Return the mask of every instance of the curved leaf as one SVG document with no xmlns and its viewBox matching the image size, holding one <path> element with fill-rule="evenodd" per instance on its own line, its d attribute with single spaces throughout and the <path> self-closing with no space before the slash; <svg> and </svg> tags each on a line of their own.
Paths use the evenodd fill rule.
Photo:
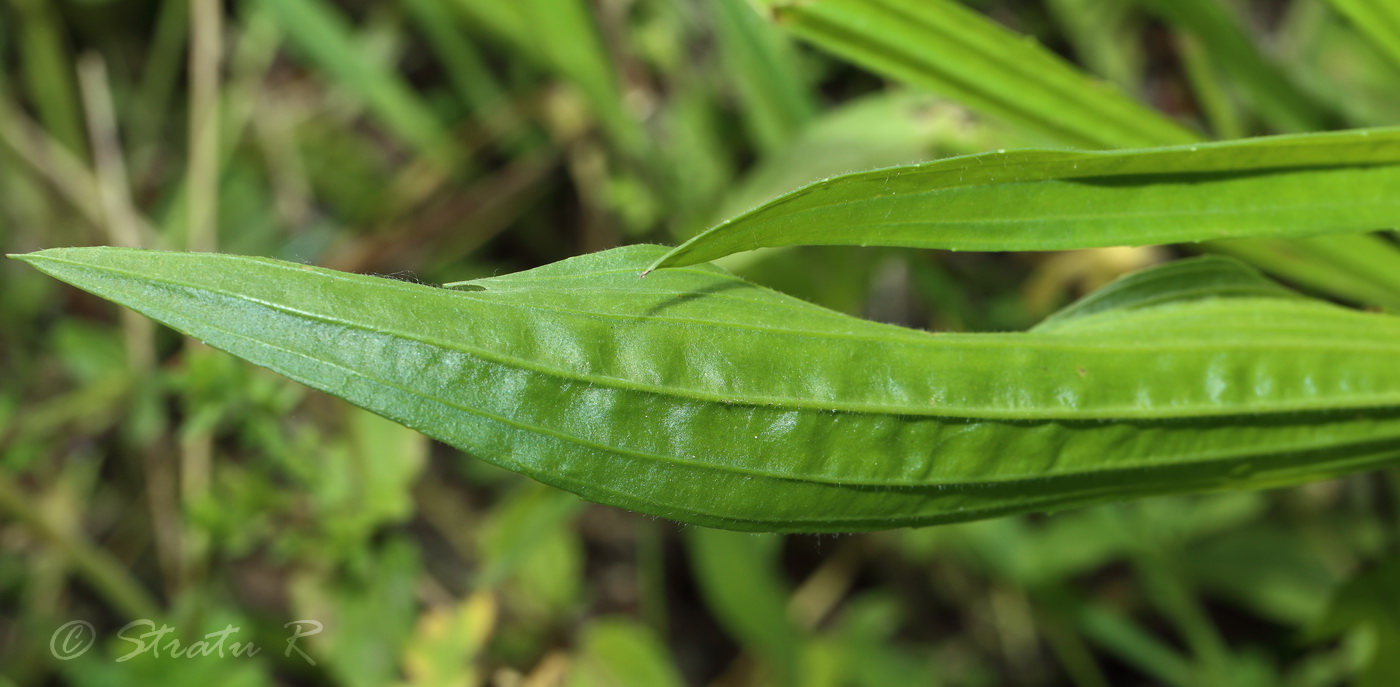
<svg viewBox="0 0 1400 687">
<path fill-rule="evenodd" d="M 1359 32 L 1368 38 L 1372 44 L 1386 55 L 1394 66 L 1400 69 L 1400 6 L 1393 2 L 1362 0 L 1330 0 L 1330 4 L 1353 23 Z"/>
<path fill-rule="evenodd" d="M 977 111 L 1020 123 L 1026 132 L 1037 132 L 1056 142 L 1075 147 L 1130 147 L 1183 144 L 1199 138 L 1157 111 L 1134 102 L 1036 44 L 1033 37 L 1013 34 L 990 18 L 946 0 L 762 0 L 773 8 L 774 18 L 805 39 L 880 75 L 949 96 Z M 1241 257 L 1271 272 L 1331 296 L 1388 307 L 1400 301 L 1400 290 L 1356 279 L 1356 271 L 1368 263 L 1385 266 L 1388 273 L 1400 274 L 1400 248 L 1388 244 L 1375 246 L 1368 252 L 1359 252 L 1336 236 L 1315 236 L 1307 247 L 1292 246 L 1288 239 L 1248 239 L 1230 242 L 1225 252 Z M 1192 49 L 1198 41 L 1187 41 L 1183 57 L 1188 74 L 1201 65 Z M 1102 32 L 1113 21 L 1100 7 L 1094 15 L 1093 29 Z M 1248 77 L 1255 67 L 1230 65 L 1229 70 Z M 1227 246 L 1214 242 L 1201 246 L 1210 251 Z M 1197 93 L 1210 110 L 1211 94 Z M 1214 43 L 1228 34 L 1211 29 Z M 1326 250 L 1327 257 L 1313 256 L 1312 248 Z"/>
<path fill-rule="evenodd" d="M 1090 77 L 1029 37 L 1018 35 L 952 0 L 764 0 L 771 7 L 775 20 L 798 35 L 871 70 L 932 91 L 1072 145 L 1091 147 L 1126 147 L 1189 142 L 1197 136 L 1160 113 L 1134 101 L 1115 86 Z"/>
<path fill-rule="evenodd" d="M 1263 238 L 1233 239 L 1203 242 L 1200 247 L 1211 252 L 1238 257 L 1267 271 L 1286 277 L 1290 282 L 1336 298 L 1400 311 L 1400 245 L 1377 234 L 1343 234 L 1290 239 Z"/>
<path fill-rule="evenodd" d="M 1171 243 L 1251 236 L 1299 236 L 1364 231 L 1400 224 L 1400 197 L 1392 191 L 1400 185 L 1400 127 L 1343 132 L 1270 137 L 1206 144 L 1114 152 L 1030 150 L 990 153 L 838 176 L 808 185 L 711 228 L 668 253 L 651 268 L 697 264 L 742 251 L 784 245 L 882 245 L 984 251 L 1046 250 Z"/>
<path fill-rule="evenodd" d="M 372 410 L 495 463 L 603 503 L 708 526 L 750 530 L 841 531 L 941 522 L 1083 505 L 1144 494 L 1285 484 L 1378 466 L 1400 456 L 1400 318 L 1293 299 L 1244 297 L 1178 301 L 1084 318 L 1063 332 L 952 335 L 919 332 L 847 317 L 743 282 L 712 266 L 664 271 L 638 281 L 637 272 L 666 249 L 637 246 L 579 257 L 523 273 L 471 282 L 469 291 L 453 291 L 259 258 L 101 248 L 54 249 L 19 257 L 53 276 L 132 308 L 224 350 Z"/>
<path fill-rule="evenodd" d="M 1256 270 L 1238 261 L 1222 257 L 1207 256 L 1170 262 L 1154 268 L 1126 275 L 1046 318 L 1033 331 L 1059 330 L 1080 323 L 1079 319 L 1096 315 L 1163 305 L 1168 303 L 1213 298 L 1302 298 L 1298 294 L 1266 278 Z"/>
<path fill-rule="evenodd" d="M 1336 127 L 1340 118 L 1315 97 L 1295 82 L 1291 74 L 1269 60 L 1259 49 L 1260 42 L 1253 38 L 1229 6 L 1216 0 L 1139 0 L 1141 5 L 1178 29 L 1197 38 L 1210 54 L 1211 62 L 1233 79 L 1244 96 L 1250 100 L 1259 116 L 1280 131 L 1307 131 Z"/>
<path fill-rule="evenodd" d="M 360 45 L 356 45 L 349 22 L 329 3 L 318 0 L 263 0 L 260 4 L 310 60 L 331 74 L 337 83 L 364 100 L 367 105 L 389 128 L 432 160 L 446 164 L 455 163 L 456 151 L 446 128 L 426 103 L 393 69 L 375 62 Z"/>
</svg>

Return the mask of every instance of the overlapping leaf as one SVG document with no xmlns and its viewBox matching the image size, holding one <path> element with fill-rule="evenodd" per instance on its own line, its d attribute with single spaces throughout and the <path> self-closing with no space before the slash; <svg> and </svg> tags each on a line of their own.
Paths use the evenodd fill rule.
<svg viewBox="0 0 1400 687">
<path fill-rule="evenodd" d="M 935 335 L 851 318 L 743 282 L 714 267 L 665 270 L 639 281 L 637 274 L 665 249 L 639 245 L 575 258 L 524 273 L 471 282 L 468 291 L 452 291 L 256 258 L 101 248 L 48 250 L 21 258 L 57 278 L 133 308 L 218 347 L 406 424 L 497 464 L 595 500 L 683 521 L 736 529 L 791 531 L 855 530 L 959 520 L 1080 505 L 1151 493 L 1282 484 L 1374 467 L 1400 455 L 1400 319 L 1298 299 L 1239 293 L 1240 278 L 1222 277 L 1231 298 L 1124 299 L 1132 307 L 1102 308 L 1038 333 Z"/>
<path fill-rule="evenodd" d="M 695 264 L 745 250 L 786 245 L 882 245 L 961 250 L 1052 250 L 1123 245 L 1146 245 L 1263 235 L 1278 237 L 1364 231 L 1400 224 L 1400 129 L 1384 129 L 1271 137 L 1153 149 L 1115 152 L 1027 150 L 989 153 L 838 176 L 803 187 L 711 228 L 668 254 L 652 268 Z"/>
<path fill-rule="evenodd" d="M 1186 130 L 1161 113 L 1140 104 L 1035 43 L 1033 37 L 1014 34 L 991 19 L 949 0 L 763 0 L 778 23 L 817 45 L 878 74 L 948 96 L 972 108 L 1018 124 L 1024 132 L 1038 132 L 1056 143 L 1079 147 L 1123 148 L 1190 143 L 1200 135 Z M 1400 292 L 1384 284 L 1368 284 L 1354 276 L 1368 264 L 1386 265 L 1389 273 L 1400 273 L 1400 249 L 1386 243 L 1361 252 L 1332 236 L 1317 236 L 1306 246 L 1295 246 L 1287 239 L 1243 239 L 1222 247 L 1212 242 L 1201 244 L 1207 251 L 1219 249 L 1321 293 L 1372 305 L 1394 306 L 1400 299 Z M 1225 68 L 1243 81 L 1256 102 L 1277 104 L 1286 109 L 1269 113 L 1291 127 L 1302 121 L 1327 121 L 1331 115 L 1299 101 L 1299 91 L 1258 55 L 1245 55 L 1250 49 L 1231 45 L 1231 17 L 1198 8 L 1170 13 L 1194 22 L 1211 56 L 1237 53 L 1241 60 Z M 1183 55 L 1188 72 L 1203 66 L 1188 44 Z M 1223 101 L 1224 93 L 1198 94 L 1207 110 Z M 1096 30 L 1102 30 L 1111 19 L 1094 13 Z M 1328 256 L 1316 259 L 1312 249 L 1323 249 Z M 1337 0 L 1338 6 L 1367 4 Z"/>
</svg>

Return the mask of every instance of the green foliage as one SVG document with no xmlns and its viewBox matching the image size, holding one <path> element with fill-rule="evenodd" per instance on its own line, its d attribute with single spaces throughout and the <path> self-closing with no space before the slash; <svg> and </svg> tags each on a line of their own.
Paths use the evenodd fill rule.
<svg viewBox="0 0 1400 687">
<path fill-rule="evenodd" d="M 342 84 L 353 89 L 389 128 L 429 156 L 450 155 L 452 150 L 446 132 L 436 118 L 413 93 L 409 85 L 385 65 L 377 64 L 365 46 L 357 43 L 337 11 L 322 0 L 276 0 L 260 2 L 259 7 L 270 14 L 295 45 Z"/>
<path fill-rule="evenodd" d="M 1000 152 L 838 176 L 806 186 L 725 222 L 688 241 L 657 262 L 651 269 L 705 262 L 742 250 L 800 244 L 881 245 L 960 250 L 1052 250 L 1125 245 L 1134 246 L 1258 235 L 1287 236 L 1363 230 L 1400 222 L 1400 203 L 1385 193 L 1400 177 L 1400 130 L 1363 131 L 1258 139 L 1142 151 L 1107 152 L 1033 151 Z"/>
<path fill-rule="evenodd" d="M 1227 5 L 1213 0 L 1141 0 L 1141 4 L 1197 41 L 1209 56 L 1209 62 L 1240 84 L 1241 96 L 1251 101 L 1254 111 L 1277 131 L 1305 131 L 1326 128 L 1337 119 L 1325 104 L 1312 97 L 1291 79 L 1288 72 L 1271 63 L 1263 54 Z"/>
<path fill-rule="evenodd" d="M 688 544 L 695 553 L 695 574 L 703 596 L 730 634 L 752 647 L 762 656 L 773 673 L 770 677 L 775 683 L 787 685 L 802 684 L 799 674 L 799 657 L 804 638 L 788 616 L 784 599 L 790 595 L 776 571 L 781 540 L 771 536 L 742 534 L 710 529 L 698 529 L 688 537 Z M 735 578 L 746 581 L 743 585 L 732 584 Z"/>
<path fill-rule="evenodd" d="M 1332 5 L 1354 23 L 1357 29 L 1388 57 L 1396 67 L 1400 69 L 1400 6 L 1385 2 L 1368 2 L 1364 0 L 1331 0 Z"/>
<path fill-rule="evenodd" d="M 1197 138 L 1158 113 L 1139 106 L 1027 40 L 1018 40 L 1001 28 L 949 2 L 911 2 L 900 0 L 816 0 L 796 3 L 768 0 L 778 18 L 791 18 L 796 32 L 825 48 L 887 76 L 947 94 L 986 114 L 1010 119 L 1026 129 L 1065 146 L 1120 147 L 1181 144 Z M 1210 2 L 1149 3 L 1201 34 L 1195 43 L 1184 40 L 1184 65 L 1205 111 L 1202 115 L 1224 130 L 1237 130 L 1235 108 L 1215 72 L 1228 70 L 1238 77 L 1240 90 L 1295 107 L 1294 112 L 1270 110 L 1294 121 L 1311 115 L 1298 112 L 1298 89 L 1247 46 L 1239 46 L 1238 30 L 1227 12 Z M 1223 248 L 1207 242 L 1205 248 L 1238 255 L 1284 277 L 1328 294 L 1374 305 L 1394 305 L 1394 294 L 1381 294 L 1352 278 L 1355 271 L 1368 269 L 1360 261 L 1384 265 L 1387 274 L 1400 274 L 1400 249 L 1388 242 L 1363 252 L 1343 245 L 1343 239 L 1323 237 L 1312 240 L 1324 258 L 1266 240 L 1233 241 Z M 1400 112 L 1391 111 L 1377 120 L 1365 114 L 1351 117 L 1359 124 L 1392 123 Z M 1197 54 L 1206 38 L 1214 45 L 1217 60 L 1210 61 Z M 1079 10 L 1100 18 L 1104 13 L 1092 5 Z M 1225 54 L 1235 54 L 1235 63 L 1225 67 Z M 1282 260 L 1279 252 L 1293 253 Z"/>
<path fill-rule="evenodd" d="M 1384 464 L 1397 456 L 1390 441 L 1400 433 L 1399 319 L 1293 298 L 1227 260 L 1171 265 L 1136 277 L 1027 334 L 932 335 L 850 318 L 745 283 L 717 269 L 662 270 L 641 281 L 635 275 L 664 249 L 642 246 L 592 254 L 523 273 L 468 282 L 457 292 L 261 259 L 110 249 L 53 249 L 22 258 L 51 275 L 151 316 L 193 337 L 355 403 L 500 465 L 596 501 L 708 526 L 779 531 L 836 531 L 962 520 L 1187 490 L 1276 486 Z"/>
<path fill-rule="evenodd" d="M 1392 2 L 1189 0 L 767 0 L 110 1 L 0 0 L 0 253 L 0 270 L 0 685 L 711 685 L 715 687 L 1131 684 L 1321 687 L 1396 683 L 1396 460 L 1400 445 L 1400 246 L 1395 233 L 1400 24 Z M 227 625 L 263 650 L 254 658 L 137 656 L 117 631 L 137 618 L 168 625 L 184 647 Z M 61 661 L 50 639 L 71 620 L 92 621 L 97 640 L 83 656 Z M 284 655 L 291 620 L 323 625 Z M 784 532 L 878 530 L 846 536 L 736 533 L 706 526 Z"/>
<path fill-rule="evenodd" d="M 657 638 L 644 627 L 621 619 L 604 619 L 593 623 L 584 631 L 578 666 L 571 674 L 568 687 L 680 687 L 683 683 Z"/>
<path fill-rule="evenodd" d="M 1038 130 L 1068 144 L 1092 147 L 1125 147 L 1190 142 L 1195 136 L 1179 125 L 1137 103 L 1110 84 L 1093 81 L 1043 47 L 990 22 L 952 0 L 821 0 L 813 1 L 765 0 L 772 8 L 775 20 L 796 34 L 811 39 L 842 56 L 918 86 L 925 87 L 1019 125 Z"/>
</svg>

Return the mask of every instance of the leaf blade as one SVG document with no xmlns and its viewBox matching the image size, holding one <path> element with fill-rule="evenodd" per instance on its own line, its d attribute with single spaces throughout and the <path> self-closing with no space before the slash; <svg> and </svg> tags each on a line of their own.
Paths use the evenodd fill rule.
<svg viewBox="0 0 1400 687">
<path fill-rule="evenodd" d="M 1400 7 L 1394 3 L 1382 2 L 1368 2 L 1364 0 L 1329 0 L 1332 7 L 1348 18 L 1360 32 L 1385 54 L 1396 68 L 1400 70 Z"/>
<path fill-rule="evenodd" d="M 810 42 L 881 75 L 950 97 L 980 112 L 1000 117 L 1058 144 L 1104 148 L 1178 144 L 1201 138 L 1158 112 L 1106 87 L 1055 55 L 1035 45 L 1032 37 L 1015 35 L 981 15 L 946 0 L 805 0 L 765 0 L 773 9 L 776 19 Z M 1321 236 L 1312 240 L 1313 247 L 1326 248 L 1331 257 L 1321 261 L 1282 240 L 1247 240 L 1232 242 L 1229 252 L 1291 280 L 1305 283 L 1326 293 L 1372 305 L 1392 305 L 1400 294 L 1391 288 L 1369 288 L 1351 276 L 1361 258 L 1332 237 Z M 1262 84 L 1254 75 L 1273 69 L 1257 58 L 1228 67 L 1254 87 Z M 1368 257 L 1372 262 L 1388 264 L 1391 272 L 1400 271 L 1400 249 L 1390 246 Z M 1216 45 L 1229 40 L 1231 17 L 1208 19 Z M 1264 83 L 1260 91 L 1275 95 L 1271 100 L 1295 102 L 1300 94 L 1286 83 L 1281 89 Z M 1092 26 L 1100 32 L 1111 20 L 1100 12 Z M 1241 49 L 1228 45 L 1221 55 Z M 1188 53 L 1188 70 L 1195 64 Z"/>
<path fill-rule="evenodd" d="M 1244 264 L 1228 258 L 1208 256 L 1170 262 L 1155 268 L 1126 275 L 1053 314 L 1031 329 L 1041 332 L 1082 323 L 1077 320 L 1101 314 L 1163 305 L 1168 303 L 1211 298 L 1300 298 L 1297 294 L 1263 277 L 1260 273 Z"/>
<path fill-rule="evenodd" d="M 1400 128 L 1271 137 L 1216 143 L 1114 152 L 1028 150 L 990 153 L 839 176 L 811 184 L 718 225 L 674 249 L 650 268 L 696 264 L 744 250 L 785 245 L 879 245 L 960 250 L 1050 250 L 1126 245 L 1144 245 L 1251 236 L 1300 236 L 1363 231 L 1400 223 L 1400 205 L 1386 191 L 1400 181 Z"/>
<path fill-rule="evenodd" d="M 943 522 L 1090 504 L 1151 493 L 1278 485 L 1381 465 L 1400 455 L 1400 319 L 1304 302 L 1246 298 L 1161 305 L 1120 314 L 1114 326 L 1065 334 L 930 335 L 849 318 L 741 282 L 714 268 L 666 271 L 640 283 L 634 274 L 665 249 L 641 245 L 577 258 L 529 272 L 474 282 L 481 290 L 458 292 L 256 258 L 96 248 L 50 250 L 20 258 L 62 280 L 138 310 L 222 349 L 335 395 L 512 470 L 600 502 L 707 526 L 767 531 L 840 531 Z M 811 329 L 803 341 L 762 327 L 777 320 L 788 330 Z M 1290 311 L 1247 316 L 1266 302 Z M 1113 363 L 1110 344 L 1133 349 Z M 920 394 L 942 393 L 939 405 Z M 1175 332 L 1165 342 L 1151 332 Z"/>
<path fill-rule="evenodd" d="M 1230 75 L 1242 92 L 1253 104 L 1258 115 L 1270 123 L 1276 130 L 1288 132 L 1317 130 L 1334 127 L 1340 118 L 1323 106 L 1321 102 L 1292 80 L 1289 73 L 1269 61 L 1257 47 L 1258 43 L 1226 5 L 1212 0 L 1139 0 L 1141 5 L 1165 21 L 1198 39 L 1212 56 L 1211 62 Z"/>
<path fill-rule="evenodd" d="M 1161 114 L 1134 101 L 1112 85 L 1092 79 L 1038 44 L 992 23 L 974 11 L 947 0 L 820 0 L 810 1 L 768 0 L 777 21 L 803 38 L 867 68 L 950 97 L 1011 122 L 1029 127 L 1071 145 L 1103 148 L 1185 143 L 1197 139 L 1196 135 Z"/>
<path fill-rule="evenodd" d="M 281 0 L 259 3 L 316 65 L 330 73 L 337 83 L 363 100 L 388 128 L 427 158 L 448 167 L 457 162 L 447 129 L 429 107 L 400 76 L 374 61 L 356 43 L 349 23 L 335 8 L 318 0 Z"/>
</svg>

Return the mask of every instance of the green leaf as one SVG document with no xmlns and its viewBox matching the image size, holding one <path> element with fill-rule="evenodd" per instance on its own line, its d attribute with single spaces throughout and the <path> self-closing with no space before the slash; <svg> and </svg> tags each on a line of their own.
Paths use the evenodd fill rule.
<svg viewBox="0 0 1400 687">
<path fill-rule="evenodd" d="M 698 528 L 688 533 L 687 541 L 694 573 L 701 593 L 713 615 L 736 641 L 763 661 L 771 673 L 771 682 L 782 685 L 798 685 L 799 659 L 805 638 L 788 616 L 787 603 L 792 591 L 778 572 L 782 538 Z"/>
<path fill-rule="evenodd" d="M 787 146 L 759 160 L 743 178 L 734 183 L 710 220 L 715 222 L 744 212 L 806 184 L 847 172 L 922 162 L 951 154 L 968 154 L 1021 141 L 1013 134 L 969 119 L 965 109 L 929 94 L 900 91 L 881 91 L 834 107 L 809 124 Z"/>
<path fill-rule="evenodd" d="M 1359 31 L 1387 56 L 1395 67 L 1400 68 L 1400 4 L 1389 0 L 1329 0 L 1330 4 L 1353 23 Z"/>
<path fill-rule="evenodd" d="M 1392 555 L 1372 564 L 1341 585 L 1330 600 L 1328 610 L 1309 632 L 1314 640 L 1361 628 L 1369 628 L 1374 635 L 1375 646 L 1360 675 L 1355 676 L 1354 683 L 1360 687 L 1379 687 L 1395 684 L 1400 677 L 1400 610 L 1400 558 Z"/>
<path fill-rule="evenodd" d="M 1095 80 L 1029 38 L 1010 31 L 951 0 L 768 0 L 776 20 L 798 35 L 871 70 L 947 96 L 1013 123 L 1052 136 L 1055 140 L 1084 147 L 1127 147 L 1189 142 L 1197 137 L 1166 117 L 1132 100 L 1110 83 Z"/>
<path fill-rule="evenodd" d="M 1316 552 L 1315 542 L 1303 537 L 1291 525 L 1265 521 L 1231 529 L 1193 547 L 1183 558 L 1190 571 L 1189 578 L 1197 581 L 1214 595 L 1228 599 L 1258 615 L 1287 626 L 1304 626 L 1320 617 L 1336 584 L 1336 574 Z M 1265 571 L 1257 575 L 1240 575 L 1240 571 L 1249 568 Z"/>
<path fill-rule="evenodd" d="M 1045 319 L 1033 329 L 1041 332 L 1073 327 L 1081 319 L 1101 313 L 1152 307 L 1174 302 L 1214 298 L 1299 298 L 1297 294 L 1266 278 L 1253 268 L 1232 259 L 1220 257 L 1202 257 L 1171 262 L 1153 269 L 1129 274 L 1096 291 Z"/>
<path fill-rule="evenodd" d="M 1258 41 L 1253 39 L 1226 5 L 1218 0 L 1139 0 L 1141 4 L 1175 27 L 1195 37 L 1203 44 L 1213 63 L 1230 76 L 1253 105 L 1258 115 L 1279 131 L 1301 131 L 1321 129 L 1334 124 L 1338 117 L 1317 103 L 1314 98 L 1291 80 L 1289 74 L 1267 60 L 1258 48 Z"/>
<path fill-rule="evenodd" d="M 623 617 L 598 619 L 584 630 L 579 651 L 571 667 L 568 682 L 569 687 L 679 687 L 685 683 L 678 673 L 662 641 L 647 627 Z"/>
<path fill-rule="evenodd" d="M 395 687 L 430 687 L 446 685 L 466 685 L 479 684 L 479 665 L 492 634 L 498 613 L 496 601 L 490 594 L 478 592 L 450 606 L 430 607 L 418 617 L 414 634 L 403 651 L 402 664 L 408 681 L 395 683 Z"/>
<path fill-rule="evenodd" d="M 844 175 L 811 184 L 715 226 L 670 252 L 650 269 L 701 263 L 744 250 L 785 245 L 880 245 L 984 251 L 1049 250 L 1126 245 L 1146 245 L 1250 236 L 1299 236 L 1362 231 L 1400 224 L 1400 199 L 1392 191 L 1400 181 L 1400 128 L 1257 138 L 1217 143 L 1115 152 L 1028 150 L 990 153 Z"/>
<path fill-rule="evenodd" d="M 460 292 L 258 258 L 101 248 L 54 249 L 19 257 L 55 277 L 132 308 L 226 351 L 372 410 L 504 467 L 597 501 L 696 524 L 748 530 L 845 531 L 962 520 L 1091 504 L 1139 495 L 1225 488 L 1260 488 L 1317 479 L 1385 464 L 1400 457 L 1400 318 L 1304 300 L 1242 297 L 1178 301 L 1087 316 L 1065 331 L 1009 334 L 931 334 L 851 318 L 743 282 L 712 266 L 661 271 L 642 281 L 636 275 L 666 249 L 637 245 L 576 258 L 526 272 L 472 282 Z"/>
<path fill-rule="evenodd" d="M 817 114 L 817 107 L 810 89 L 802 75 L 788 38 L 756 14 L 746 0 L 718 0 L 708 5 L 720 51 L 743 104 L 739 114 L 757 148 L 767 154 L 779 150 Z"/>
<path fill-rule="evenodd" d="M 301 619 L 287 624 L 288 637 L 301 631 L 306 636 L 295 645 L 312 660 L 325 664 L 325 670 L 333 683 L 355 687 L 376 687 L 392 683 L 403 648 L 413 637 L 415 610 L 414 592 L 423 570 L 417 547 L 405 538 L 393 535 L 382 545 L 364 550 L 365 565 L 361 574 L 344 573 L 337 575 L 314 569 L 298 571 L 289 584 L 291 606 Z M 293 650 L 288 657 L 300 658 Z M 309 626 L 313 621 L 321 627 Z"/>
<path fill-rule="evenodd" d="M 14 3 L 18 16 L 15 21 L 24 29 L 18 31 L 19 67 L 25 90 L 33 102 L 46 131 L 75 154 L 83 155 L 87 148 L 78 103 L 73 61 L 65 44 L 64 29 L 60 11 L 50 3 L 29 1 Z"/>
<path fill-rule="evenodd" d="M 612 65 L 606 45 L 594 22 L 594 16 L 587 3 L 580 0 L 522 0 L 515 2 L 499 2 L 495 0 L 455 0 L 454 7 L 469 18 L 468 26 L 483 28 L 509 44 L 513 55 L 530 61 L 553 72 L 575 86 L 590 105 L 600 124 L 619 148 L 633 154 L 644 154 L 650 144 L 644 130 L 624 107 L 623 87 L 618 82 L 618 70 Z"/>
<path fill-rule="evenodd" d="M 456 156 L 445 128 L 424 101 L 417 96 L 409 85 L 391 70 L 371 59 L 358 44 L 348 21 L 324 0 L 263 0 L 261 6 L 267 9 L 295 44 L 317 65 L 328 72 L 336 83 L 363 100 L 388 128 L 427 157 L 441 164 L 450 165 Z"/>
<path fill-rule="evenodd" d="M 317 515 L 325 525 L 327 533 L 323 536 L 327 550 L 350 553 L 361 550 L 382 527 L 412 518 L 415 504 L 412 497 L 412 485 L 419 478 L 427 458 L 428 444 L 420 435 L 370 413 L 351 408 L 346 421 L 345 441 L 328 442 L 323 449 L 324 463 L 318 465 L 309 490 Z M 394 460 L 384 461 L 382 456 L 393 456 Z"/>
<path fill-rule="evenodd" d="M 1238 256 L 1263 269 L 1284 276 L 1291 282 L 1337 298 L 1400 310 L 1400 257 L 1400 249 L 1394 242 L 1373 234 L 1348 234 L 1289 239 L 1258 238 L 1217 240 L 1201 243 L 1200 247 L 1211 252 Z"/>
<path fill-rule="evenodd" d="M 482 527 L 479 554 L 482 563 L 474 581 L 478 588 L 495 589 L 512 582 L 528 589 L 530 602 L 550 610 L 564 608 L 577 592 L 578 575 L 569 575 L 581 567 L 578 544 L 571 540 L 573 519 L 582 504 L 570 494 L 529 482 L 524 482 L 498 504 Z"/>
<path fill-rule="evenodd" d="M 1003 118 L 1026 132 L 1037 132 L 1056 144 L 1095 147 L 1129 147 L 1183 144 L 1199 138 L 1160 113 L 1135 102 L 1034 43 L 1033 37 L 1016 35 L 983 16 L 946 0 L 763 0 L 774 7 L 774 16 L 795 33 L 880 75 L 949 96 L 979 112 Z M 1289 249 L 1279 241 L 1237 241 L 1229 252 L 1293 281 L 1305 283 L 1328 294 L 1372 305 L 1391 305 L 1400 299 L 1400 291 L 1359 286 L 1352 277 L 1353 265 L 1360 258 L 1326 236 L 1314 239 L 1318 247 L 1326 247 L 1333 257 L 1317 261 L 1307 254 L 1280 260 L 1278 253 Z M 1400 273 L 1400 249 L 1390 246 L 1365 258 L 1376 263 L 1388 263 L 1390 273 Z M 1250 75 L 1273 67 L 1263 64 L 1229 66 L 1235 72 Z M 1100 12 L 1095 17 L 1094 29 L 1101 31 L 1114 20 Z M 1217 43 L 1229 37 L 1216 20 L 1213 35 Z M 1192 44 L 1187 46 L 1187 68 L 1197 66 Z M 1272 93 L 1280 89 L 1265 84 L 1263 89 Z"/>
<path fill-rule="evenodd" d="M 1126 89 L 1134 90 L 1141 85 L 1145 58 L 1139 39 L 1142 19 L 1132 5 L 1115 0 L 1047 0 L 1046 9 L 1072 44 L 1077 59 L 1095 73 Z"/>
</svg>

